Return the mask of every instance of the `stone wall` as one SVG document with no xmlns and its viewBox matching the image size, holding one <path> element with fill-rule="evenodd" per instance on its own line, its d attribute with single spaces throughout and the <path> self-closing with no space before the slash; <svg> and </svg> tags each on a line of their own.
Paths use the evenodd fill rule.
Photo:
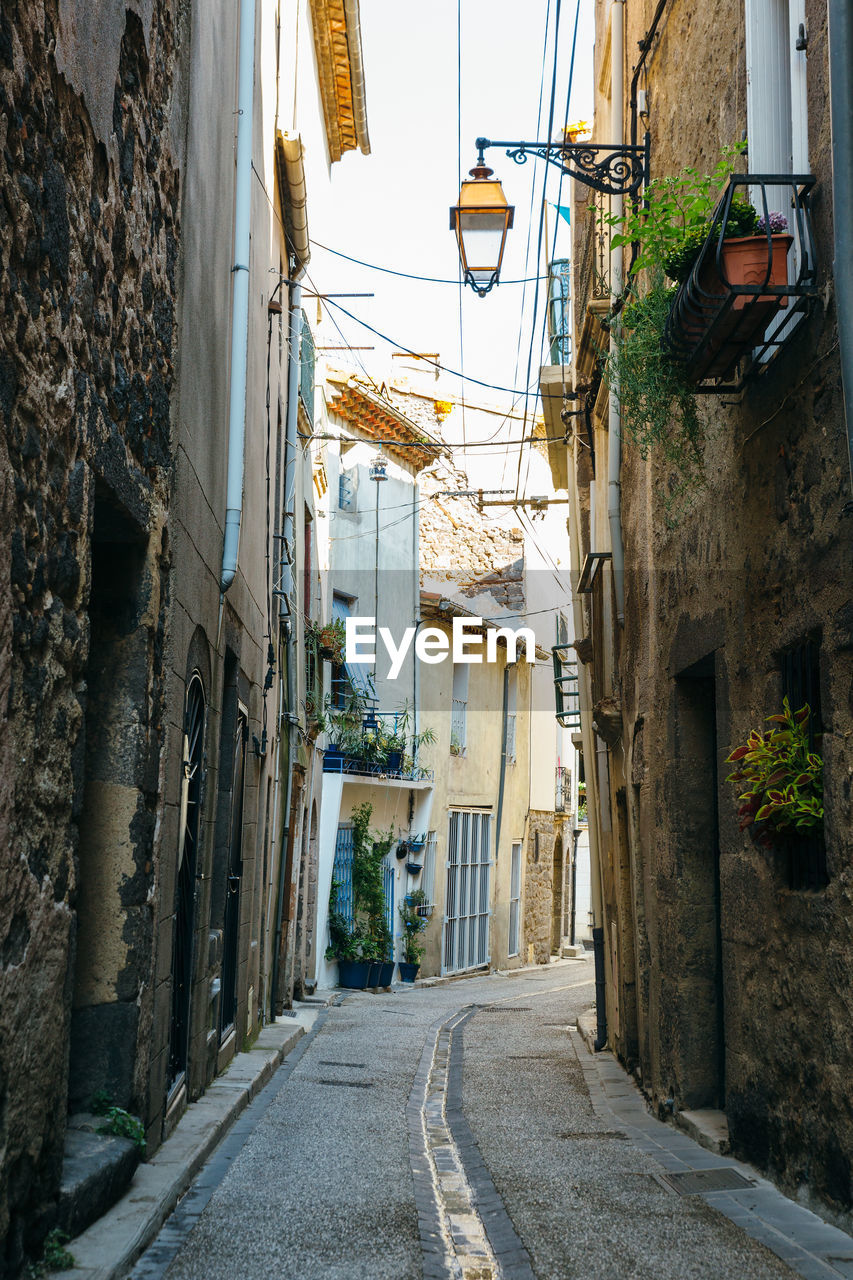
<svg viewBox="0 0 853 1280">
<path fill-rule="evenodd" d="M 0 335 L 2 589 L 0 593 L 0 705 L 3 722 L 0 794 L 0 1239 L 5 1240 L 0 1275 L 16 1274 L 28 1236 L 58 1184 L 67 1105 L 72 1001 L 92 1016 L 88 1033 L 104 1039 L 94 1062 L 76 1061 L 80 1086 L 104 1085 L 131 1108 L 140 1106 L 151 960 L 150 900 L 155 884 L 155 837 L 165 606 L 162 582 L 169 554 L 164 529 L 170 479 L 170 406 L 179 177 L 171 156 L 169 108 L 175 56 L 174 5 L 163 0 L 128 0 L 127 7 L 81 0 L 18 0 L 0 13 Z M 104 705 L 127 675 L 132 708 Z M 76 911 L 90 903 L 75 943 Z M 111 922 L 108 936 L 99 931 L 99 912 Z M 81 884 L 81 860 L 91 871 Z"/>
<path fill-rule="evenodd" d="M 739 402 L 715 395 L 703 399 L 705 485 L 696 491 L 691 510 L 671 528 L 660 502 L 669 477 L 661 463 L 625 445 L 622 484 L 627 575 L 624 635 L 616 649 L 624 737 L 611 756 L 614 836 L 607 904 L 622 972 L 619 1017 L 610 1033 L 626 1061 L 638 1050 L 644 1085 L 659 1104 L 672 1096 L 677 1106 L 724 1106 L 734 1149 L 803 1194 L 813 1193 L 842 1215 L 853 1211 L 853 1115 L 848 1084 L 853 1068 L 853 860 L 850 767 L 853 726 L 853 644 L 850 566 L 853 561 L 853 523 L 840 514 L 850 488 L 831 276 L 832 249 L 825 6 L 808 4 L 809 151 L 817 182 L 816 225 L 822 291 L 810 318 L 765 375 L 749 383 Z M 738 830 L 734 789 L 724 782 L 726 754 L 781 706 L 783 653 L 809 637 L 817 643 L 825 761 L 827 886 L 810 892 L 792 884 L 784 854 L 761 849 Z M 656 43 L 649 83 L 654 176 L 712 165 L 722 146 L 740 138 L 746 126 L 742 3 L 729 0 L 709 6 L 692 1 L 670 11 Z M 629 4 L 626 48 L 635 48 L 648 20 L 648 6 Z M 689 89 L 701 73 L 702 95 Z"/>
<path fill-rule="evenodd" d="M 560 834 L 555 824 L 554 812 L 530 810 L 523 884 L 522 937 L 522 953 L 526 963 L 547 964 L 552 953 L 553 918 L 555 906 L 554 877 L 556 872 L 558 880 L 557 895 L 562 908 L 563 848 Z"/>
</svg>

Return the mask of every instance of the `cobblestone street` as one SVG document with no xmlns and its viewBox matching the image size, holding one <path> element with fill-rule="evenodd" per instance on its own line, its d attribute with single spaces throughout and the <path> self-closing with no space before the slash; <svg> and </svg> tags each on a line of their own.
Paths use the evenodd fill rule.
<svg viewBox="0 0 853 1280">
<path fill-rule="evenodd" d="M 329 1008 L 238 1122 L 133 1272 L 133 1280 L 298 1277 L 313 1280 L 409 1280 L 453 1277 L 457 1280 L 569 1280 L 573 1277 L 773 1280 L 780 1277 L 850 1275 L 830 1262 L 825 1241 L 836 1234 L 731 1158 L 713 1156 L 683 1134 L 647 1116 L 633 1087 L 608 1054 L 592 1058 L 573 1025 L 592 999 L 591 965 L 579 960 L 508 978 L 497 975 L 381 994 L 355 993 Z M 679 1195 L 663 1178 L 668 1171 L 736 1167 L 749 1179 L 744 1192 Z"/>
</svg>

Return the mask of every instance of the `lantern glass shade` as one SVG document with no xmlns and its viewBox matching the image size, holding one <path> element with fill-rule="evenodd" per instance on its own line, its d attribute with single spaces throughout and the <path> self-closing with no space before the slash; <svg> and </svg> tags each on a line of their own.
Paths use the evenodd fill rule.
<svg viewBox="0 0 853 1280">
<path fill-rule="evenodd" d="M 501 267 L 507 231 L 512 226 L 514 209 L 508 205 L 500 182 L 493 179 L 491 170 L 483 165 L 471 170 L 473 178 L 462 182 L 458 205 L 450 209 L 450 225 L 456 236 L 464 279 L 482 296 L 498 281 Z"/>
</svg>

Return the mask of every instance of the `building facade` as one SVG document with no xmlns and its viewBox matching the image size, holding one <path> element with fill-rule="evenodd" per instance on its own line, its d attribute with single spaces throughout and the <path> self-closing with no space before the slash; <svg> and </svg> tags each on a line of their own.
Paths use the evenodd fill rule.
<svg viewBox="0 0 853 1280">
<path fill-rule="evenodd" d="M 833 206 L 832 131 L 825 107 L 829 83 L 827 5 L 785 0 L 734 0 L 713 6 L 659 6 L 651 26 L 648 6 L 630 1 L 597 5 L 595 140 L 650 140 L 652 180 L 714 169 L 724 148 L 748 139 L 729 189 L 788 221 L 778 296 L 788 293 L 784 312 L 766 289 L 766 266 L 734 307 L 727 286 L 709 286 L 700 261 L 675 295 L 665 341 L 674 340 L 695 397 L 695 447 L 687 464 L 663 444 L 640 447 L 625 424 L 630 387 L 602 377 L 601 360 L 616 327 L 637 322 L 612 307 L 629 277 L 630 247 L 612 249 L 606 215 L 619 207 L 573 183 L 572 359 L 558 374 L 543 370 L 543 393 L 569 429 L 569 447 L 551 446 L 554 481 L 569 488 L 583 745 L 593 851 L 593 900 L 606 984 L 606 1011 L 599 1009 L 599 1034 L 636 1073 L 661 1115 L 708 1108 L 725 1114 L 732 1150 L 849 1221 L 851 1206 L 851 957 L 851 568 L 850 473 L 841 371 L 838 304 L 833 289 L 833 220 L 850 214 Z M 783 709 L 786 696 L 795 711 L 808 703 L 812 750 L 823 760 L 824 822 L 810 833 L 760 842 L 739 826 L 738 789 L 726 781 L 730 753 Z M 647 298 L 652 274 L 639 273 L 633 291 Z"/>
<path fill-rule="evenodd" d="M 0 1275 L 15 1275 L 54 1219 L 68 1114 L 88 1109 L 96 1093 L 142 1118 L 149 1152 L 266 1018 L 291 999 L 297 971 L 305 726 L 286 675 L 302 636 L 297 591 L 307 567 L 295 524 L 296 503 L 314 484 L 311 462 L 297 446 L 313 411 L 310 336 L 302 337 L 298 280 L 309 262 L 302 129 L 319 141 L 320 178 L 346 150 L 369 151 L 357 5 L 312 3 L 100 6 L 48 2 L 4 10 L 0 23 L 4 155 L 2 245 L 2 450 L 6 579 L 0 598 L 4 730 L 0 929 Z M 298 34 L 302 48 L 298 120 L 290 59 Z"/>
</svg>

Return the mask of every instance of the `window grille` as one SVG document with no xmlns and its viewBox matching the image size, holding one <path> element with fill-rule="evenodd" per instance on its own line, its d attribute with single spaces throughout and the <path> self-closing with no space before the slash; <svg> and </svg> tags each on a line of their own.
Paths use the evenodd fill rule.
<svg viewBox="0 0 853 1280">
<path fill-rule="evenodd" d="M 509 931 L 508 956 L 517 956 L 519 952 L 521 868 L 521 843 L 513 843 L 511 853 L 510 895 L 509 912 Z"/>
<path fill-rule="evenodd" d="M 491 815 L 477 811 L 453 810 L 449 816 L 447 872 L 442 973 L 451 973 L 485 965 L 489 962 L 490 880 L 491 857 L 490 853 Z"/>
<path fill-rule="evenodd" d="M 805 705 L 810 707 L 809 728 L 809 750 L 822 754 L 822 730 L 820 688 L 819 641 L 813 637 L 784 651 L 781 656 L 782 694 L 788 697 L 791 708 L 795 712 Z M 812 832 L 804 832 L 788 837 L 786 844 L 788 883 L 790 888 L 797 890 L 819 890 L 828 884 L 824 832 L 817 830 Z"/>
<path fill-rule="evenodd" d="M 351 512 L 355 511 L 355 482 L 353 473 L 343 471 L 339 474 L 338 487 L 338 506 L 339 510 Z"/>
</svg>

